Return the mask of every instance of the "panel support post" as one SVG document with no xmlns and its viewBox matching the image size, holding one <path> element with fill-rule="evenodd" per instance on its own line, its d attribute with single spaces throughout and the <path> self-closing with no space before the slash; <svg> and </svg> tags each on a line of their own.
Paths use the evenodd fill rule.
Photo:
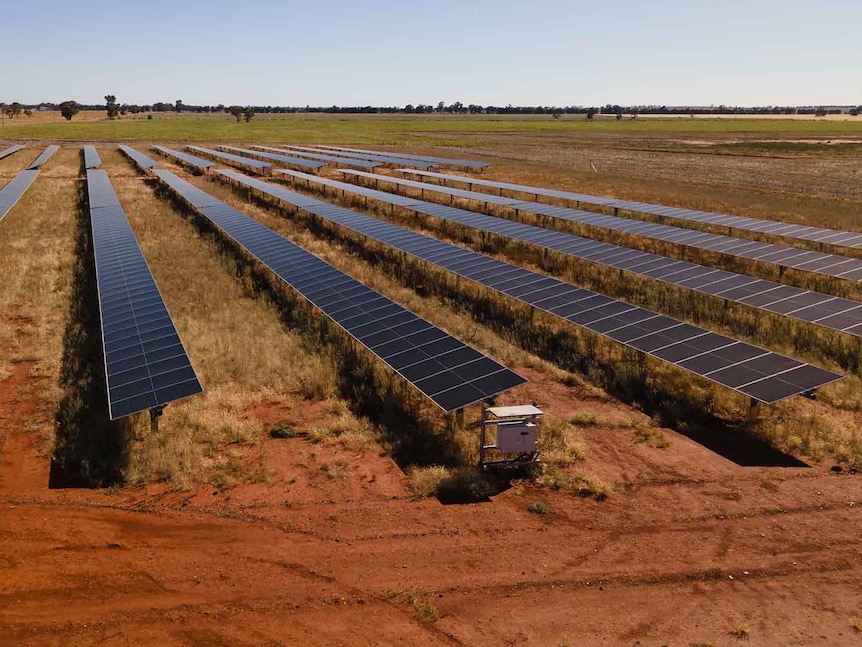
<svg viewBox="0 0 862 647">
<path fill-rule="evenodd" d="M 150 419 L 150 429 L 151 433 L 156 433 L 158 430 L 158 421 L 163 413 L 163 407 L 157 407 L 149 409 Z"/>
<path fill-rule="evenodd" d="M 463 430 L 465 426 L 465 410 L 463 407 L 456 410 L 455 415 L 455 430 Z"/>
<path fill-rule="evenodd" d="M 759 417 L 760 411 L 760 407 L 761 403 L 754 398 L 750 398 L 749 406 L 748 408 L 747 419 L 749 423 L 753 423 L 757 421 Z"/>
</svg>

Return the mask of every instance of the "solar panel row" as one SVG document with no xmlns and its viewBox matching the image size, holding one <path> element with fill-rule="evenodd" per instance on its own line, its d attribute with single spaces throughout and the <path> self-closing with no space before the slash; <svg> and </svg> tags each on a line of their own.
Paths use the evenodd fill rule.
<svg viewBox="0 0 862 647">
<path fill-rule="evenodd" d="M 440 218 L 577 258 L 650 278 L 679 287 L 703 293 L 856 336 L 862 336 L 862 303 L 774 282 L 590 239 L 448 206 L 425 202 L 415 198 L 408 198 L 409 202 L 401 205 L 423 214 Z M 506 203 L 509 199 L 421 183 L 406 185 L 430 192 L 482 200 L 488 198 Z M 330 180 L 326 185 L 392 203 L 392 194 Z M 341 171 L 346 175 L 383 181 L 384 177 L 350 171 Z M 386 182 L 411 182 L 385 177 Z M 538 207 L 543 213 L 545 204 Z"/>
<path fill-rule="evenodd" d="M 186 148 L 203 154 L 220 161 L 227 162 L 242 168 L 250 169 L 251 171 L 263 174 L 270 174 L 272 171 L 272 165 L 264 162 L 221 151 L 214 150 L 196 146 L 186 146 Z"/>
<path fill-rule="evenodd" d="M 184 152 L 158 145 L 153 145 L 152 149 L 164 155 L 175 159 L 197 171 L 205 172 L 217 163 L 194 156 Z"/>
<path fill-rule="evenodd" d="M 38 175 L 40 171 L 26 169 L 21 172 L 0 190 L 0 221 L 2 221 L 27 190 Z"/>
<path fill-rule="evenodd" d="M 288 152 L 296 156 L 328 162 L 337 166 L 355 168 L 373 169 L 379 167 L 381 163 L 361 160 L 358 159 L 340 158 L 335 156 L 305 151 L 315 151 L 314 149 L 295 146 L 289 151 L 279 148 L 264 146 L 252 146 L 256 149 L 279 153 L 283 154 Z"/>
<path fill-rule="evenodd" d="M 143 170 L 147 170 L 156 166 L 157 162 L 151 158 L 126 145 L 119 145 L 118 148 L 130 159 Z"/>
<path fill-rule="evenodd" d="M 206 194 L 169 171 L 157 170 L 153 173 L 223 232 L 354 338 L 445 411 L 453 411 L 473 403 L 487 399 L 523 383 L 525 379 L 286 239 L 246 215 Z M 236 172 L 217 170 L 217 174 L 228 176 Z"/>
<path fill-rule="evenodd" d="M 221 176 L 399 250 L 541 310 L 763 402 L 772 403 L 799 393 L 807 392 L 841 378 L 839 375 L 707 330 L 563 282 L 437 239 L 274 185 L 231 171 L 217 171 Z M 311 183 L 324 183 L 323 179 L 290 171 L 281 171 L 287 175 L 301 178 Z M 395 196 L 407 206 L 412 199 Z"/>
<path fill-rule="evenodd" d="M 202 388 L 128 221 L 104 170 L 87 170 L 87 184 L 97 282 L 108 398 L 109 416 L 113 420 L 141 411 L 161 407 L 170 402 L 202 392 Z"/>
<path fill-rule="evenodd" d="M 642 238 L 682 245 L 687 247 L 775 265 L 780 267 L 852 281 L 862 280 L 862 260 L 796 248 L 736 238 L 728 236 L 597 213 L 542 203 L 526 201 L 483 193 L 473 194 L 469 191 L 387 176 L 378 176 L 370 179 L 389 182 L 399 186 L 431 191 L 444 192 L 448 195 L 480 200 L 488 204 L 505 206 L 517 211 L 525 211 L 618 233 L 630 234 Z"/>
<path fill-rule="evenodd" d="M 29 170 L 36 170 L 41 168 L 60 148 L 58 145 L 50 145 L 26 168 Z"/>
<path fill-rule="evenodd" d="M 638 213 L 653 215 L 691 223 L 697 223 L 728 228 L 728 233 L 732 234 L 734 230 L 779 236 L 790 239 L 862 249 L 862 233 L 787 223 L 775 220 L 761 219 L 646 203 L 544 188 L 434 173 L 417 173 L 404 168 L 404 172 L 456 182 L 537 196 L 547 197 L 582 204 L 586 204 Z"/>
<path fill-rule="evenodd" d="M 283 154 L 277 154 L 264 152 L 250 149 L 228 146 L 220 146 L 221 149 L 243 154 L 243 155 L 258 158 L 262 158 L 267 161 L 279 162 L 286 165 L 309 170 L 316 170 L 326 165 L 322 162 L 309 160 L 298 157 L 293 157 Z"/>
<path fill-rule="evenodd" d="M 435 163 L 409 159 L 380 153 L 372 154 L 360 154 L 337 150 L 325 149 L 304 149 L 315 152 L 324 153 L 343 158 L 364 160 L 365 161 L 375 161 L 382 165 L 408 167 L 424 169 L 429 169 L 438 167 Z M 284 145 L 284 148 L 293 150 L 294 149 L 303 150 L 303 147 L 298 147 L 291 145 Z"/>
<path fill-rule="evenodd" d="M 91 145 L 85 145 L 83 148 L 84 161 L 85 169 L 93 169 L 101 166 L 101 160 L 95 147 Z"/>
<path fill-rule="evenodd" d="M 25 145 L 13 145 L 2 151 L 0 151 L 0 160 L 4 159 L 25 148 Z"/>
<path fill-rule="evenodd" d="M 465 168 L 470 169 L 483 169 L 489 167 L 489 163 L 472 160 L 438 157 L 434 156 L 406 154 L 399 152 L 393 152 L 392 155 L 403 158 L 415 160 L 434 162 L 441 165 Z M 376 151 L 343 147 L 329 146 L 320 145 L 318 148 L 330 150 L 337 150 L 358 153 L 365 153 L 378 154 L 382 151 Z"/>
</svg>

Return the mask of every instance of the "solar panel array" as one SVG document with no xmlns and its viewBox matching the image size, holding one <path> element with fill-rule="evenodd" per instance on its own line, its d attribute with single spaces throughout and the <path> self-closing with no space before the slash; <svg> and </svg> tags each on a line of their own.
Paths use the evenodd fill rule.
<svg viewBox="0 0 862 647">
<path fill-rule="evenodd" d="M 402 206 L 423 214 L 444 219 L 591 262 L 640 275 L 679 287 L 703 293 L 856 336 L 862 336 L 862 303 L 779 283 L 585 238 L 565 233 L 407 197 L 408 202 L 395 202 L 390 193 L 335 181 L 329 181 L 321 184 Z M 475 199 L 509 200 L 490 195 L 420 183 L 410 183 L 426 191 Z M 382 180 L 384 177 L 343 170 L 343 174 Z M 385 177 L 385 181 L 409 182 Z"/>
<path fill-rule="evenodd" d="M 60 148 L 58 145 L 50 145 L 26 168 L 29 170 L 36 170 L 41 168 Z"/>
<path fill-rule="evenodd" d="M 397 185 L 482 201 L 486 203 L 509 207 L 514 210 L 534 213 L 610 231 L 681 245 L 710 252 L 717 252 L 722 254 L 850 281 L 862 281 L 862 260 L 779 245 L 742 239 L 667 225 L 607 215 L 571 208 L 486 194 L 386 176 L 366 174 L 372 180 L 390 182 Z M 345 173 L 361 174 L 357 171 L 341 171 Z"/>
<path fill-rule="evenodd" d="M 250 149 L 228 146 L 220 146 L 221 149 L 233 151 L 245 155 L 264 158 L 266 160 L 278 162 L 291 166 L 305 169 L 316 170 L 324 166 L 323 162 L 310 160 L 299 157 L 292 157 L 284 154 L 284 151 L 280 154 L 269 153 Z"/>
<path fill-rule="evenodd" d="M 416 160 L 433 162 L 441 165 L 452 166 L 470 169 L 483 169 L 489 167 L 489 163 L 472 160 L 448 158 L 424 155 L 415 155 L 398 152 L 392 154 L 402 158 Z M 365 153 L 378 154 L 382 151 L 374 151 L 370 150 L 331 146 L 325 146 L 321 145 L 319 148 L 330 150 L 335 150 L 359 153 Z"/>
<path fill-rule="evenodd" d="M 473 403 L 487 399 L 523 383 L 525 379 L 286 239 L 253 219 L 196 188 L 169 171 L 157 170 L 153 173 L 227 235 L 349 334 L 445 411 L 453 411 Z M 216 170 L 217 175 L 233 176 L 234 171 Z"/>
<path fill-rule="evenodd" d="M 18 144 L 20 145 L 13 145 L 2 151 L 0 151 L 0 160 L 4 159 L 19 151 L 24 149 L 26 146 Z"/>
<path fill-rule="evenodd" d="M 0 221 L 2 221 L 24 194 L 39 174 L 39 170 L 33 170 L 27 169 L 18 173 L 18 175 L 5 185 L 0 191 Z"/>
<path fill-rule="evenodd" d="M 272 170 L 272 165 L 264 162 L 221 151 L 214 150 L 196 146 L 186 146 L 186 148 L 206 155 L 221 161 L 227 162 L 265 174 L 270 174 Z"/>
<path fill-rule="evenodd" d="M 680 287 L 704 293 L 857 336 L 862 335 L 862 303 L 709 267 L 580 237 L 472 212 L 409 198 L 407 203 L 395 202 L 388 193 L 347 185 L 332 181 L 330 187 L 351 191 L 387 202 L 400 204 L 420 213 L 442 218 L 515 240 L 525 242 L 574 257 L 638 274 Z M 459 195 L 473 199 L 496 198 L 485 194 L 476 194 L 419 183 L 416 187 L 428 191 Z M 385 177 L 349 172 L 344 174 L 391 181 Z"/>
<path fill-rule="evenodd" d="M 387 245 L 572 323 L 763 402 L 772 403 L 799 393 L 803 393 L 840 379 L 839 375 L 636 306 L 631 305 L 479 253 L 274 185 L 230 171 L 217 171 L 220 175 L 379 242 Z M 329 180 L 290 171 L 281 172 L 310 182 L 324 185 Z M 411 204 L 411 198 L 393 196 L 405 205 Z"/>
<path fill-rule="evenodd" d="M 147 170 L 156 166 L 157 162 L 151 158 L 126 145 L 119 145 L 118 148 L 128 157 L 143 170 Z"/>
<path fill-rule="evenodd" d="M 381 153 L 369 154 L 363 153 L 361 154 L 338 150 L 326 149 L 309 149 L 322 153 L 327 153 L 339 157 L 369 161 L 375 161 L 382 165 L 410 167 L 424 169 L 429 169 L 438 167 L 435 163 L 409 159 Z M 302 148 L 287 145 L 284 148 Z"/>
<path fill-rule="evenodd" d="M 336 156 L 323 154 L 320 152 L 309 152 L 317 150 L 314 149 L 296 146 L 291 146 L 289 152 L 284 149 L 265 146 L 252 146 L 256 149 L 279 153 L 283 153 L 288 152 L 298 156 L 332 163 L 338 166 L 358 168 L 373 169 L 379 167 L 381 163 L 357 159 L 345 158 L 341 158 Z"/>
<path fill-rule="evenodd" d="M 436 173 L 418 173 L 404 168 L 404 173 L 410 173 L 452 181 L 457 181 L 475 185 L 552 198 L 658 216 L 689 222 L 727 227 L 730 233 L 735 230 L 775 235 L 793 239 L 862 249 L 862 233 L 787 223 L 773 220 L 754 218 L 624 200 L 607 197 L 486 180 L 482 180 Z"/>
<path fill-rule="evenodd" d="M 95 147 L 91 145 L 85 145 L 83 148 L 84 161 L 85 169 L 93 169 L 101 166 L 101 160 Z"/>
<path fill-rule="evenodd" d="M 104 170 L 87 170 L 87 183 L 98 291 L 110 418 L 114 420 L 141 411 L 163 406 L 170 402 L 202 392 L 202 387 L 188 357 L 127 219 Z"/>
<path fill-rule="evenodd" d="M 173 149 L 158 145 L 155 145 L 150 148 L 167 156 L 173 158 L 194 169 L 205 172 L 217 163 L 207 160 Z"/>
</svg>

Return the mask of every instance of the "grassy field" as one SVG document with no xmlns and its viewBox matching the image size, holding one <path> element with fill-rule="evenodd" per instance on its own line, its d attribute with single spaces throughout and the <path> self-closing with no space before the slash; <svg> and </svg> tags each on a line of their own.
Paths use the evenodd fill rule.
<svg viewBox="0 0 862 647">
<path fill-rule="evenodd" d="M 761 119 L 679 118 L 623 120 L 603 119 L 588 121 L 579 114 L 556 120 L 544 115 L 518 116 L 478 115 L 474 116 L 382 115 L 257 115 L 251 123 L 237 123 L 230 115 L 198 115 L 178 116 L 167 113 L 157 114 L 151 121 L 137 116 L 114 121 L 92 119 L 92 112 L 85 119 L 77 117 L 70 122 L 31 123 L 24 119 L 8 121 L 0 132 L 0 140 L 101 141 L 268 142 L 317 143 L 357 143 L 383 145 L 427 145 L 465 143 L 471 135 L 488 134 L 554 135 L 558 136 L 600 134 L 630 135 L 640 137 L 678 135 L 695 136 L 846 137 L 862 137 L 862 117 L 846 121 L 824 120 L 775 120 Z M 462 136 L 461 142 L 453 142 L 453 136 Z"/>
</svg>

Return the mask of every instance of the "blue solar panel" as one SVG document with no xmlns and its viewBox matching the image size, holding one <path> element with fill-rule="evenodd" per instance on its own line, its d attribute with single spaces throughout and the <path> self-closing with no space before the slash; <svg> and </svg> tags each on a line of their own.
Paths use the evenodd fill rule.
<svg viewBox="0 0 862 647">
<path fill-rule="evenodd" d="M 424 169 L 437 168 L 437 163 L 409 159 L 381 153 L 369 154 L 363 153 L 361 154 L 338 150 L 326 149 L 308 149 L 323 154 L 328 154 L 339 157 L 369 161 L 375 161 L 382 165 L 412 167 Z M 295 147 L 286 145 L 287 149 Z"/>
<path fill-rule="evenodd" d="M 193 156 L 189 154 L 162 146 L 155 145 L 150 148 L 156 151 L 173 158 L 181 162 L 185 165 L 195 170 L 204 172 L 217 164 L 208 160 Z"/>
<path fill-rule="evenodd" d="M 293 243 L 239 211 L 207 195 L 169 171 L 155 170 L 154 174 L 248 253 L 268 268 L 350 335 L 445 411 L 453 411 L 488 398 L 524 383 L 525 379 Z M 235 172 L 218 170 L 214 173 L 227 175 Z"/>
<path fill-rule="evenodd" d="M 760 401 L 772 403 L 799 393 L 807 392 L 840 379 L 840 375 L 706 330 L 660 314 L 607 297 L 434 238 L 271 184 L 231 171 L 217 171 L 220 175 L 235 183 L 328 220 L 362 235 L 400 250 L 541 310 L 708 379 Z M 284 175 L 299 178 L 311 184 L 330 186 L 374 197 L 381 192 L 291 171 L 281 171 Z"/>
<path fill-rule="evenodd" d="M 323 154 L 316 152 L 308 152 L 316 150 L 308 148 L 296 146 L 289 146 L 290 150 L 265 146 L 253 146 L 253 148 L 282 154 L 287 153 L 301 157 L 318 160 L 331 163 L 337 166 L 353 168 L 370 169 L 374 169 L 382 165 L 378 162 L 347 158 L 341 158 L 336 156 Z"/>
<path fill-rule="evenodd" d="M 156 166 L 157 162 L 151 158 L 126 145 L 119 145 L 118 148 L 130 159 L 143 170 L 147 170 Z"/>
<path fill-rule="evenodd" d="M 22 171 L 0 190 L 0 221 L 2 221 L 24 194 L 38 175 L 40 171 L 27 169 Z"/>
<path fill-rule="evenodd" d="M 186 148 L 208 156 L 222 162 L 226 162 L 258 173 L 269 174 L 272 172 L 272 165 L 264 162 L 224 152 L 196 146 L 186 146 Z"/>
<path fill-rule="evenodd" d="M 300 157 L 292 157 L 285 154 L 283 150 L 281 154 L 268 153 L 250 149 L 227 146 L 220 146 L 221 149 L 236 152 L 247 156 L 261 158 L 265 161 L 269 161 L 278 162 L 285 165 L 309 170 L 316 170 L 326 165 L 321 162 L 304 159 Z"/>
<path fill-rule="evenodd" d="M 330 150 L 334 150 L 358 153 L 368 153 L 375 154 L 386 153 L 402 158 L 431 162 L 441 165 L 471 169 L 483 169 L 489 167 L 490 163 L 481 162 L 473 160 L 439 157 L 435 156 L 407 154 L 399 152 L 377 151 L 370 150 L 331 146 L 325 146 L 321 145 L 319 148 Z"/>
<path fill-rule="evenodd" d="M 59 149 L 59 145 L 50 145 L 28 166 L 28 170 L 39 170 Z"/>
<path fill-rule="evenodd" d="M 25 145 L 13 145 L 2 151 L 0 151 L 0 160 L 4 159 L 25 148 Z"/>
<path fill-rule="evenodd" d="M 113 420 L 141 411 L 161 407 L 173 401 L 199 393 L 203 390 L 138 244 L 130 225 L 105 172 L 101 170 L 87 170 L 87 184 L 98 292 L 109 411 L 109 417 Z"/>
<path fill-rule="evenodd" d="M 101 166 L 101 160 L 95 147 L 91 145 L 85 145 L 83 148 L 84 161 L 85 169 L 93 169 Z"/>
</svg>

